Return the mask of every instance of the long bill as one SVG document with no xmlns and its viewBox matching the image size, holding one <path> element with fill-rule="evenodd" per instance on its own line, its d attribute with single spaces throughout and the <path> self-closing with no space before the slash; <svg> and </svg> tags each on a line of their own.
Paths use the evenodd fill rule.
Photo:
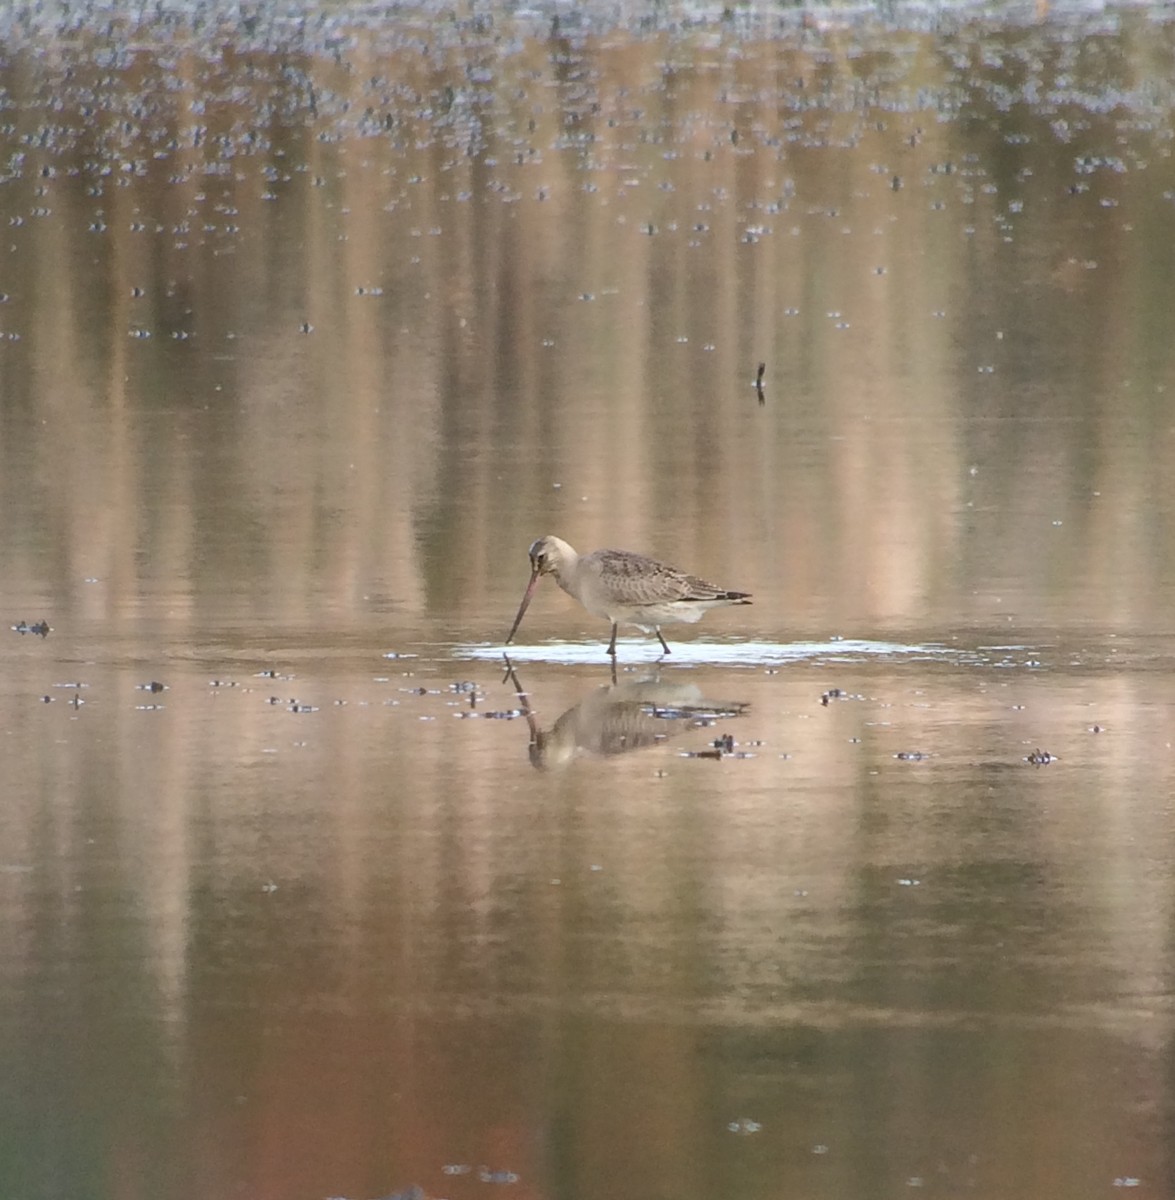
<svg viewBox="0 0 1175 1200">
<path fill-rule="evenodd" d="M 513 638 L 531 601 L 540 577 L 539 571 L 533 571 L 505 644 L 509 645 Z"/>
</svg>

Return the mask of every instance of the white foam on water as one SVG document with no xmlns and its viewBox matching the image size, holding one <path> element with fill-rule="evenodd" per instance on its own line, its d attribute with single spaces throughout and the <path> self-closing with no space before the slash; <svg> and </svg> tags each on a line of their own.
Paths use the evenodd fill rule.
<svg viewBox="0 0 1175 1200">
<path fill-rule="evenodd" d="M 775 643 L 762 641 L 736 642 L 698 641 L 671 643 L 671 655 L 665 656 L 656 642 L 645 639 L 619 639 L 617 643 L 617 665 L 663 661 L 668 665 L 720 665 L 753 667 L 811 660 L 850 662 L 873 658 L 896 657 L 939 660 L 943 661 L 959 657 L 959 652 L 934 644 L 913 644 L 853 639 L 838 639 L 822 642 Z M 481 660 L 508 658 L 515 662 L 539 662 L 569 664 L 592 664 L 607 661 L 606 644 L 598 641 L 584 642 L 555 641 L 541 644 L 476 644 L 455 646 L 452 651 L 455 658 Z"/>
</svg>

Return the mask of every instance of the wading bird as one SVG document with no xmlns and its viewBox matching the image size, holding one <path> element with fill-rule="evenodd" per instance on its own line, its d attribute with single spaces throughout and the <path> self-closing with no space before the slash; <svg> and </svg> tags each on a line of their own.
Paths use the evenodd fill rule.
<svg viewBox="0 0 1175 1200">
<path fill-rule="evenodd" d="M 709 609 L 751 602 L 749 594 L 720 588 L 700 578 L 646 556 L 628 551 L 603 549 L 581 556 L 562 539 L 549 535 L 535 541 L 528 549 L 532 574 L 506 642 L 511 643 L 542 576 L 550 573 L 560 588 L 573 597 L 592 615 L 607 619 L 612 625 L 608 653 L 615 659 L 618 624 L 631 625 L 657 636 L 666 654 L 671 651 L 660 631 L 663 624 L 697 622 Z"/>
</svg>

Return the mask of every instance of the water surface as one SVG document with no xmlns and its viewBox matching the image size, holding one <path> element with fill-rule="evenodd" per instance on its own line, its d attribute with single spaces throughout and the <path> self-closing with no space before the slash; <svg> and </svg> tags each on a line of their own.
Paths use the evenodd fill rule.
<svg viewBox="0 0 1175 1200">
<path fill-rule="evenodd" d="M 1162 6 L 921 9 L 614 13 L 274 7 L 253 14 L 167 5 L 146 9 L 13 7 L 0 25 L 0 497 L 4 668 L 0 675 L 0 1195 L 26 1198 L 433 1197 L 774 1197 L 1171 1195 L 1174 492 L 1173 27 Z M 544 584 L 505 660 L 503 641 L 529 574 L 525 547 L 542 534 L 651 553 L 755 597 L 670 634 L 671 654 L 635 634 L 607 661 L 608 627 Z"/>
</svg>

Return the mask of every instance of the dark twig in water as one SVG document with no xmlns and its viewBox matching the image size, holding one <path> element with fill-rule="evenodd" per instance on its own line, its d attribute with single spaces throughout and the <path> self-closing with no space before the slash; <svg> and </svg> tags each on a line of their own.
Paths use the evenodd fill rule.
<svg viewBox="0 0 1175 1200">
<path fill-rule="evenodd" d="M 11 626 L 12 630 L 22 635 L 31 634 L 45 638 L 52 629 L 45 620 L 34 623 L 30 623 L 22 619 L 20 622 Z"/>
</svg>

